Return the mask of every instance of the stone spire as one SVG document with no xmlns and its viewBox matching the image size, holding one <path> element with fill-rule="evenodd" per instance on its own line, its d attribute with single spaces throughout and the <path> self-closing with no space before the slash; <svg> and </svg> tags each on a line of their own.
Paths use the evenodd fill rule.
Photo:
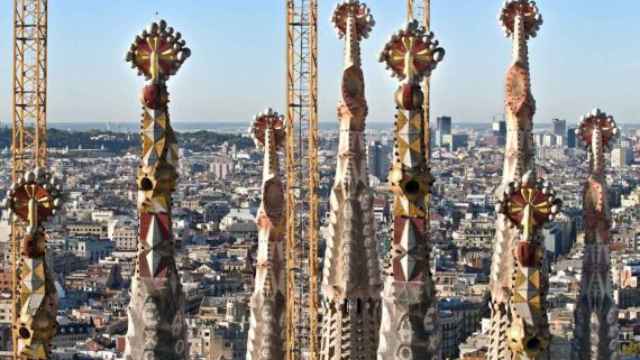
<svg viewBox="0 0 640 360">
<path fill-rule="evenodd" d="M 280 174 L 278 155 L 278 150 L 283 147 L 285 133 L 283 116 L 267 108 L 266 112 L 257 115 L 250 131 L 256 145 L 264 150 L 264 157 L 262 187 L 262 201 L 256 219 L 258 230 L 258 246 L 256 276 L 254 292 L 250 300 L 251 317 L 247 349 L 247 360 L 261 360 L 284 359 L 284 319 L 286 303 L 284 238 L 285 232 L 285 222 L 284 209 L 285 203 L 283 183 Z"/>
<path fill-rule="evenodd" d="M 380 61 L 385 63 L 395 77 L 403 81 L 394 95 L 398 109 L 395 124 L 395 147 L 393 163 L 389 176 L 390 185 L 394 195 L 394 224 L 392 245 L 384 266 L 384 289 L 382 295 L 382 316 L 377 359 L 382 360 L 399 360 L 434 359 L 438 338 L 434 324 L 428 317 L 429 309 L 433 309 L 435 298 L 430 269 L 430 258 L 431 242 L 428 230 L 427 200 L 433 180 L 430 171 L 424 134 L 423 94 L 419 83 L 425 76 L 429 76 L 443 58 L 445 53 L 433 36 L 414 21 L 392 36 L 382 52 Z"/>
<path fill-rule="evenodd" d="M 125 358 L 129 360 L 169 360 L 186 359 L 188 353 L 184 312 L 184 297 L 175 261 L 175 244 L 172 232 L 171 204 L 177 178 L 178 148 L 175 135 L 170 124 L 168 109 L 169 96 L 165 82 L 177 72 L 190 53 L 180 33 L 167 26 L 165 20 L 152 24 L 135 39 L 127 55 L 127 60 L 137 72 L 151 82 L 143 88 L 141 99 L 143 109 L 141 127 L 142 158 L 137 175 L 139 226 L 138 252 L 131 287 L 131 298 L 128 310 L 128 330 L 126 338 Z"/>
<path fill-rule="evenodd" d="M 20 232 L 19 243 L 20 260 L 17 265 L 19 276 L 17 285 L 18 307 L 14 327 L 17 334 L 17 346 L 16 353 L 19 359 L 27 359 L 40 360 L 49 359 L 52 340 L 56 333 L 57 325 L 56 318 L 58 302 L 53 277 L 47 265 L 45 253 L 47 235 L 44 225 L 61 207 L 62 187 L 58 179 L 48 174 L 44 168 L 38 168 L 33 171 L 27 171 L 21 179 L 12 185 L 3 204 L 13 216 L 17 218 L 21 225 L 18 229 L 25 229 Z"/>
<path fill-rule="evenodd" d="M 544 223 L 553 219 L 559 210 L 560 203 L 550 186 L 542 180 L 535 178 L 534 149 L 532 138 L 533 118 L 536 109 L 535 101 L 531 92 L 528 50 L 527 41 L 536 35 L 543 20 L 534 1 L 527 0 L 506 0 L 499 18 L 507 37 L 511 37 L 513 42 L 513 60 L 506 77 L 506 92 L 507 138 L 504 159 L 503 181 L 497 192 L 498 202 L 496 231 L 490 281 L 491 295 L 491 330 L 488 358 L 493 360 L 516 359 L 546 359 L 549 341 L 549 333 L 546 314 L 547 271 L 543 268 L 544 248 L 538 231 Z"/>
<path fill-rule="evenodd" d="M 586 146 L 589 153 L 590 173 L 585 185 L 583 202 L 585 243 L 582 280 L 575 313 L 575 333 L 572 354 L 574 360 L 594 360 L 617 359 L 617 310 L 614 303 L 609 249 L 610 241 L 609 231 L 611 224 L 604 168 L 604 152 L 618 133 L 618 129 L 612 117 L 596 108 L 593 112 L 583 117 L 577 132 L 578 136 Z"/>
<path fill-rule="evenodd" d="M 330 196 L 331 213 L 323 271 L 322 294 L 323 325 L 321 332 L 321 349 L 320 358 L 324 360 L 357 359 L 374 359 L 376 353 L 380 320 L 380 293 L 382 286 L 380 275 L 373 214 L 373 197 L 368 178 L 364 133 L 367 108 L 360 54 L 360 41 L 368 35 L 374 25 L 374 21 L 367 6 L 357 0 L 341 2 L 335 9 L 332 20 L 340 38 L 345 38 L 345 61 L 342 82 L 342 100 L 338 106 L 339 129 L 340 133 L 335 181 Z"/>
</svg>

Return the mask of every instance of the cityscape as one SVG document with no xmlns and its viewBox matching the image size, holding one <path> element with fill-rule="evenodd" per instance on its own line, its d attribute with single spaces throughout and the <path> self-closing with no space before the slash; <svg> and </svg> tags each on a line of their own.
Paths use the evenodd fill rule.
<svg viewBox="0 0 640 360">
<path fill-rule="evenodd" d="M 381 48 L 380 62 L 396 89 L 386 99 L 396 118 L 383 122 L 370 112 L 367 88 L 375 82 L 363 70 L 364 47 L 380 15 L 361 0 L 338 1 L 330 20 L 344 51 L 339 73 L 318 75 L 318 28 L 329 26 L 318 18 L 318 0 L 286 0 L 287 57 L 287 102 L 264 109 L 246 109 L 246 121 L 192 122 L 176 119 L 172 109 L 189 99 L 178 95 L 184 88 L 173 83 L 199 54 L 189 38 L 170 26 L 170 14 L 141 25 L 122 52 L 131 78 L 138 77 L 138 98 L 128 99 L 141 107 L 140 122 L 47 122 L 47 27 L 48 0 L 15 0 L 12 121 L 0 128 L 0 198 L 4 198 L 0 219 L 0 359 L 23 360 L 357 360 L 640 359 L 640 123 L 592 106 L 573 118 L 537 116 L 535 71 L 529 65 L 538 56 L 528 45 L 545 36 L 542 9 L 532 0 L 507 0 L 496 6 L 499 23 L 514 51 L 495 55 L 511 59 L 502 79 L 505 106 L 481 122 L 467 122 L 433 106 L 435 76 L 451 56 L 437 28 L 431 29 L 431 0 L 409 0 L 397 7 L 407 17 Z M 341 79 L 335 119 L 318 119 L 318 76 L 332 76 Z"/>
</svg>

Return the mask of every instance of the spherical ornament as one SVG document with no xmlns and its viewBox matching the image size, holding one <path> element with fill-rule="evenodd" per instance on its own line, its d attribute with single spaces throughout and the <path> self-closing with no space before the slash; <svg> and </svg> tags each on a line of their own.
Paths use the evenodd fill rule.
<svg viewBox="0 0 640 360">
<path fill-rule="evenodd" d="M 143 88 L 142 101 L 145 106 L 152 109 L 158 109 L 166 105 L 167 99 L 166 92 L 162 87 L 162 85 L 156 84 L 147 85 Z"/>
</svg>

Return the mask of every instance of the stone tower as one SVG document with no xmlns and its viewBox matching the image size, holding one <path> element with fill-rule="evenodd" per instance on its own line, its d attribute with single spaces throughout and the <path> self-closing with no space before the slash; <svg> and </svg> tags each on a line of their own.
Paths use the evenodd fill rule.
<svg viewBox="0 0 640 360">
<path fill-rule="evenodd" d="M 339 121 L 339 146 L 335 179 L 330 198 L 331 213 L 323 273 L 322 291 L 323 297 L 322 302 L 323 324 L 321 332 L 321 348 L 320 359 L 325 360 L 354 359 L 374 359 L 376 353 L 380 320 L 380 292 L 382 288 L 376 242 L 373 212 L 373 196 L 369 184 L 364 134 L 366 117 L 368 111 L 365 95 L 364 81 L 360 56 L 360 41 L 368 35 L 374 25 L 374 21 L 367 6 L 357 0 L 341 2 L 335 9 L 332 20 L 340 38 L 345 38 L 345 61 L 342 82 L 342 99 L 338 106 L 337 114 Z"/>
<path fill-rule="evenodd" d="M 534 1 L 526 0 L 507 0 L 498 19 L 513 43 L 513 60 L 506 77 L 505 102 L 507 121 L 507 132 L 502 183 L 497 192 L 498 201 L 495 239 L 490 281 L 491 297 L 491 330 L 488 358 L 494 360 L 517 359 L 548 359 L 549 333 L 546 310 L 546 297 L 548 274 L 544 267 L 544 245 L 541 240 L 539 230 L 545 222 L 552 220 L 559 210 L 560 204 L 550 186 L 540 179 L 535 179 L 534 148 L 532 136 L 533 118 L 536 109 L 535 101 L 531 92 L 528 52 L 528 40 L 535 36 L 543 20 Z"/>
<path fill-rule="evenodd" d="M 617 359 L 617 313 L 614 300 L 609 248 L 610 242 L 610 235 L 609 231 L 611 224 L 605 176 L 605 164 L 604 153 L 618 132 L 614 119 L 596 108 L 593 112 L 583 117 L 577 132 L 578 136 L 586 146 L 589 156 L 589 175 L 584 188 L 583 206 L 585 242 L 581 284 L 575 315 L 575 333 L 572 354 L 574 360 L 594 360 Z"/>
<path fill-rule="evenodd" d="M 398 110 L 395 122 L 395 145 L 393 163 L 389 179 L 394 198 L 393 214 L 394 218 L 392 245 L 384 264 L 384 287 L 382 295 L 382 315 L 377 360 L 402 360 L 433 359 L 437 354 L 437 328 L 429 315 L 435 301 L 430 265 L 431 240 L 428 231 L 428 215 L 427 202 L 432 182 L 425 138 L 424 99 L 420 83 L 425 76 L 429 76 L 444 56 L 444 49 L 439 46 L 432 33 L 428 33 L 413 20 L 405 28 L 394 34 L 384 48 L 380 59 L 402 83 L 394 95 Z"/>
<path fill-rule="evenodd" d="M 136 37 L 127 55 L 127 59 L 138 72 L 151 82 L 143 88 L 140 100 L 142 104 L 141 139 L 142 148 L 141 161 L 137 176 L 139 227 L 138 250 L 131 287 L 131 298 L 128 310 L 128 327 L 126 342 L 125 358 L 129 360 L 185 360 L 188 354 L 184 310 L 184 297 L 175 260 L 175 244 L 172 231 L 171 207 L 177 179 L 178 149 L 175 133 L 171 127 L 168 110 L 169 94 L 167 90 L 166 81 L 177 72 L 190 53 L 180 33 L 168 26 L 164 20 L 151 25 Z"/>
<path fill-rule="evenodd" d="M 255 289 L 250 301 L 251 317 L 247 348 L 247 360 L 261 360 L 284 359 L 284 319 L 286 302 L 284 241 L 285 223 L 284 209 L 285 203 L 283 182 L 281 178 L 278 157 L 278 150 L 283 148 L 285 138 L 284 121 L 283 117 L 269 108 L 265 113 L 261 113 L 256 116 L 250 131 L 256 145 L 264 150 L 264 157 L 262 187 L 262 201 L 256 219 L 258 230 L 258 247 Z"/>
</svg>

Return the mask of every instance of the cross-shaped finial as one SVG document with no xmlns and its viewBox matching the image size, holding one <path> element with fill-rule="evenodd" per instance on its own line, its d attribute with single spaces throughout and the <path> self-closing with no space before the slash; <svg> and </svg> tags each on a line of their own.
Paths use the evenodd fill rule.
<svg viewBox="0 0 640 360">
<path fill-rule="evenodd" d="M 380 57 L 380 61 L 386 63 L 387 67 L 392 71 L 393 75 L 401 79 L 407 78 L 410 81 L 419 81 L 424 77 L 430 75 L 437 65 L 444 57 L 445 51 L 434 38 L 433 33 L 427 33 L 423 27 L 419 26 L 418 22 L 414 20 L 408 23 L 405 29 L 403 29 L 394 34 L 384 48 Z"/>
<path fill-rule="evenodd" d="M 159 20 L 161 21 L 152 23 L 149 27 L 136 37 L 127 54 L 126 60 L 132 64 L 132 68 L 137 68 L 139 74 L 155 82 L 160 81 L 166 81 L 170 76 L 175 74 L 185 60 L 189 57 L 191 53 L 189 48 L 185 47 L 186 43 L 181 37 L 180 32 L 174 32 L 173 27 L 167 27 L 165 20 Z"/>
</svg>

